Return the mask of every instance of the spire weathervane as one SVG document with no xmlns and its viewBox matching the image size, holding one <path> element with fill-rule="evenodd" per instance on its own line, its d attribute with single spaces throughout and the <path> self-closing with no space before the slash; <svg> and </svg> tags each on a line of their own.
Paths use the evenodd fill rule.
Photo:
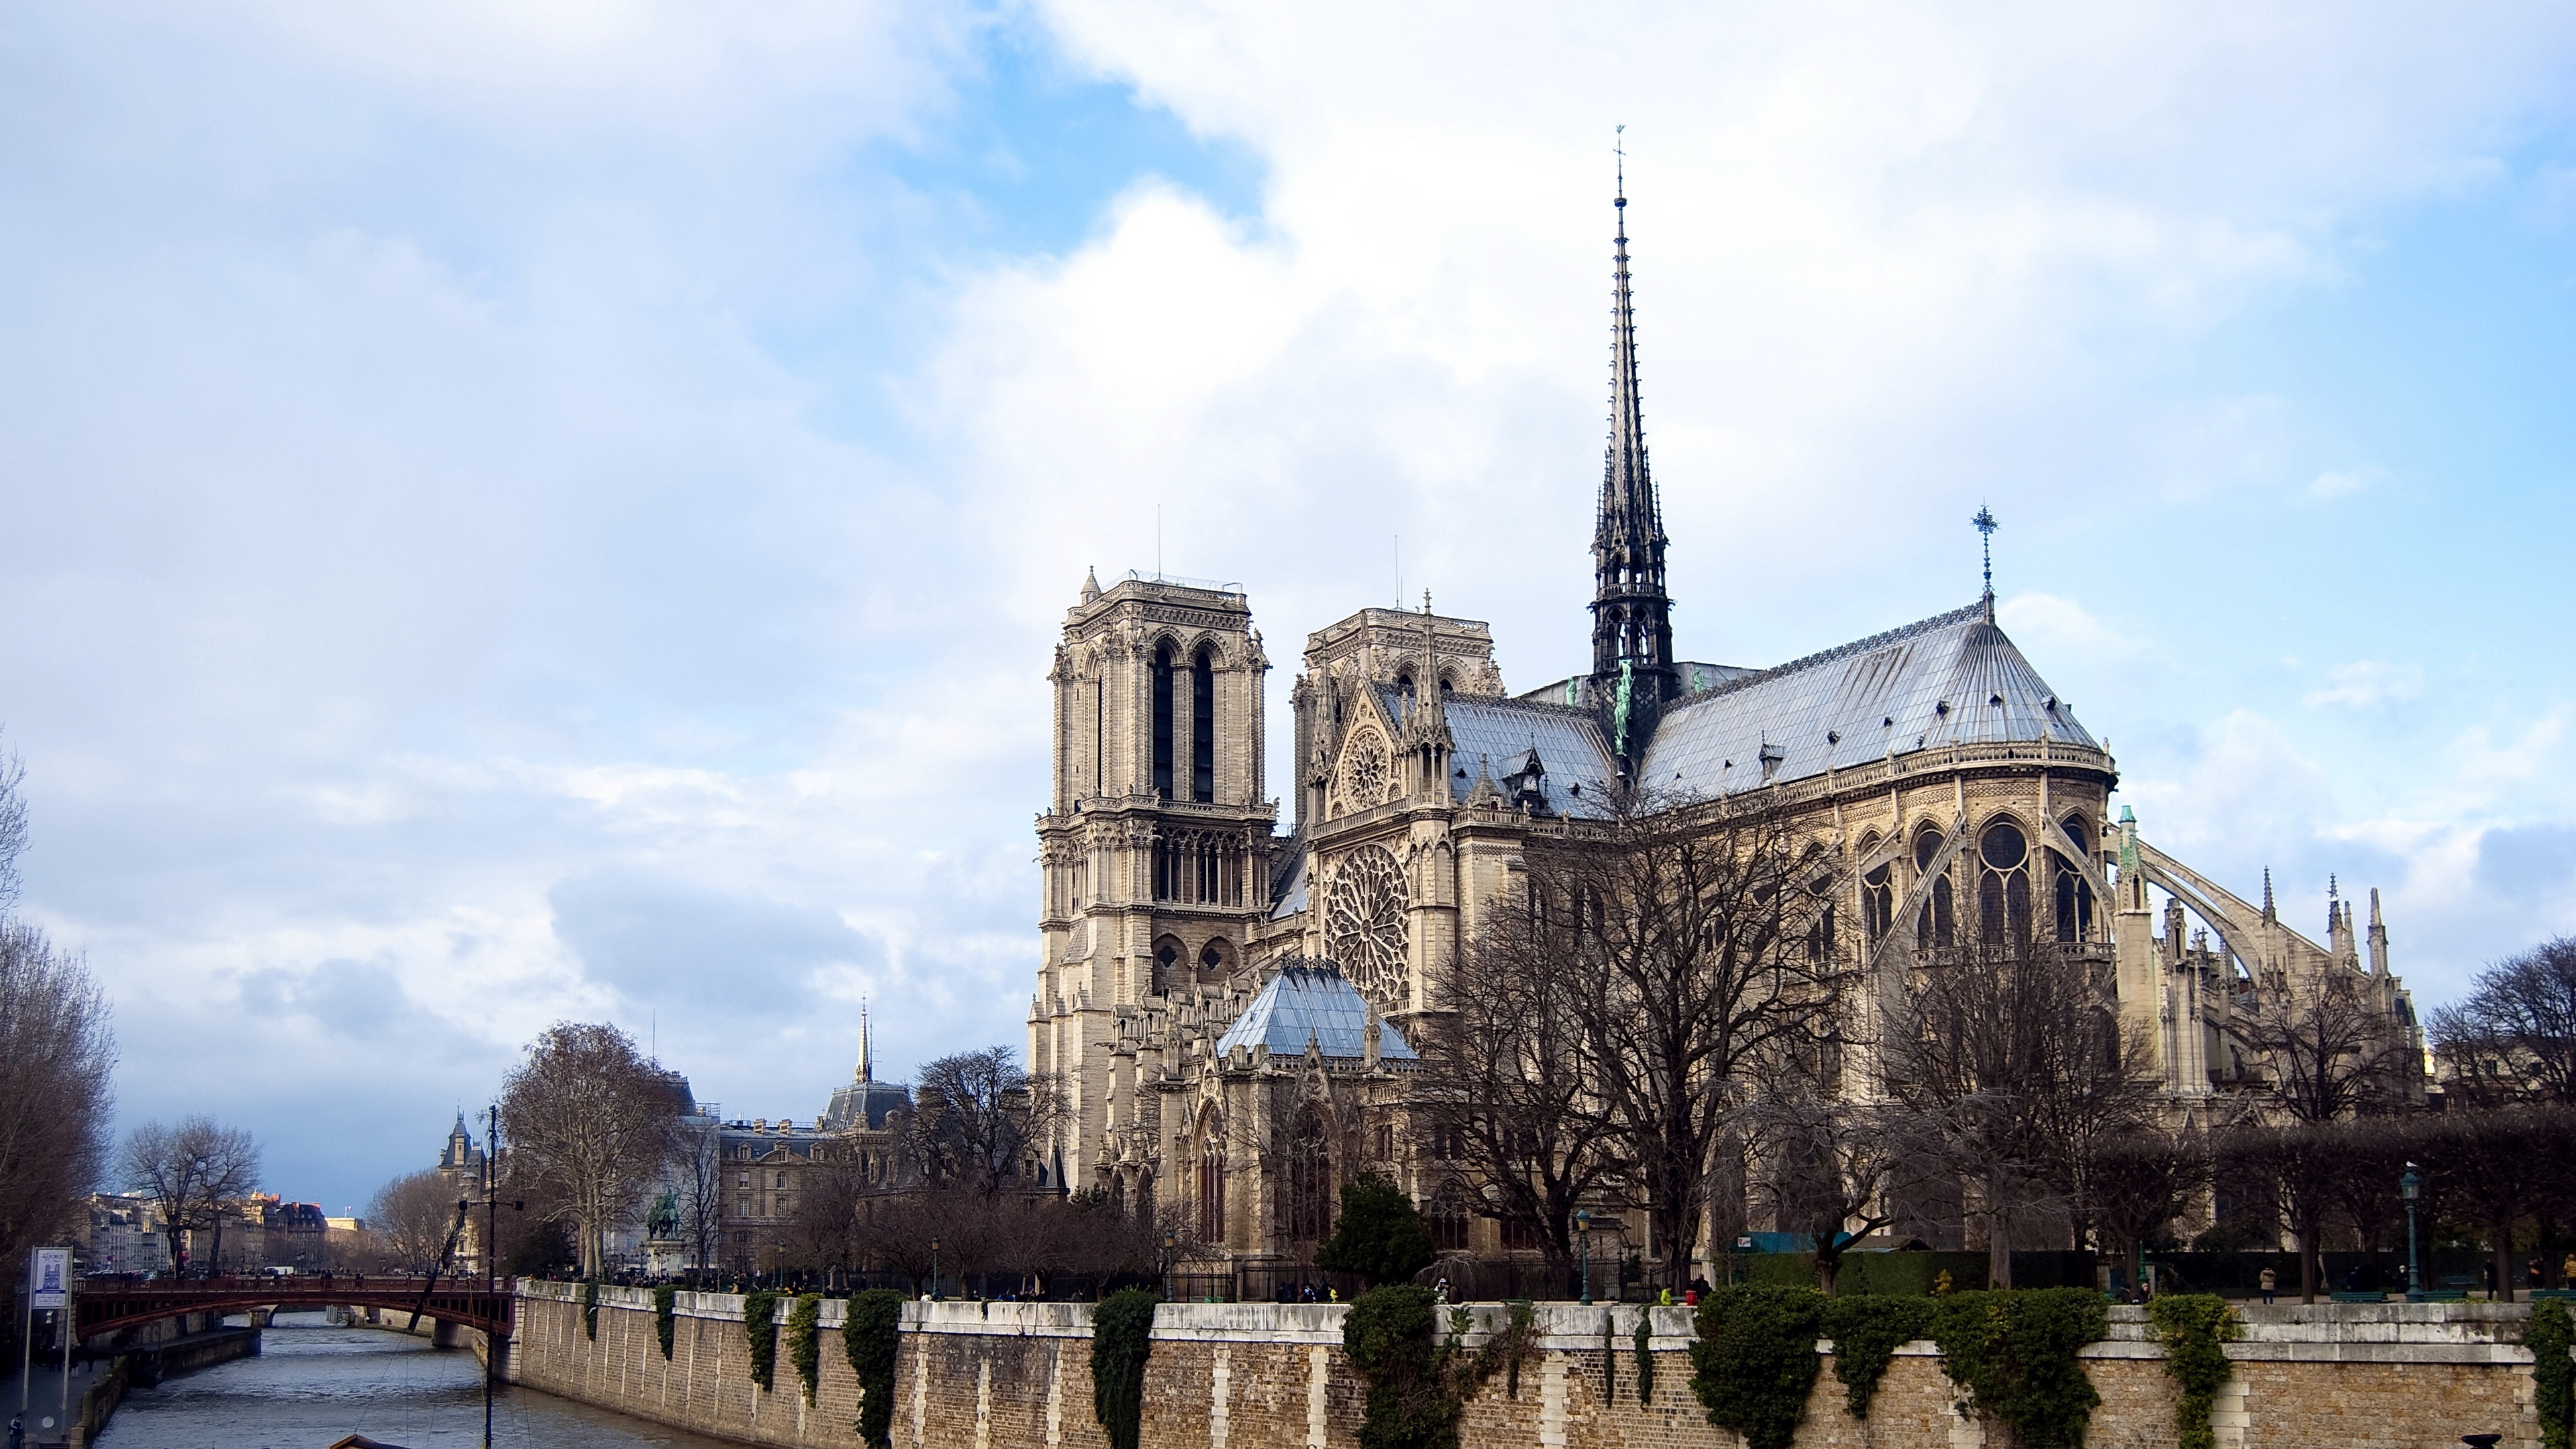
<svg viewBox="0 0 2576 1449">
<path fill-rule="evenodd" d="M 1983 597 L 1988 623 L 1993 621 L 1993 601 L 1991 545 L 1992 535 L 2000 525 L 1987 506 L 1981 503 L 1980 511 L 1971 519 L 1972 525 L 1980 532 L 1983 564 Z"/>
</svg>

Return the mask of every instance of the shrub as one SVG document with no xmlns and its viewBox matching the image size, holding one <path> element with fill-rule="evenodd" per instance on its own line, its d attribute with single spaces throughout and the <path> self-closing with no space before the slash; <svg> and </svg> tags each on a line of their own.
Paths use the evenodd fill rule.
<svg viewBox="0 0 2576 1449">
<path fill-rule="evenodd" d="M 1941 1349 L 1943 1373 L 1968 1392 L 1977 1410 L 2008 1425 L 2024 1449 L 2080 1449 L 2090 1412 L 2101 1400 L 2075 1356 L 2076 1350 L 2105 1336 L 2108 1304 L 2098 1291 L 2076 1288 L 1955 1292 L 1936 1299 L 1932 1336 Z"/>
<path fill-rule="evenodd" d="M 595 1280 L 584 1280 L 580 1301 L 586 1337 L 594 1342 L 597 1336 L 599 1283 Z"/>
<path fill-rule="evenodd" d="M 2165 1370 L 2184 1390 L 2175 1415 L 2179 1449 L 2214 1449 L 2215 1439 L 2211 1418 L 2217 1396 L 2233 1372 L 2221 1344 L 2241 1337 L 2241 1321 L 2223 1298 L 2207 1294 L 2170 1294 L 2153 1299 L 2149 1315 L 2165 1351 Z"/>
<path fill-rule="evenodd" d="M 752 1381 L 764 1392 L 772 1388 L 777 1340 L 776 1308 L 780 1294 L 769 1290 L 755 1290 L 744 1295 L 743 1324 L 748 1345 Z"/>
<path fill-rule="evenodd" d="M 1846 1410 L 1851 1418 L 1866 1420 L 1874 1393 L 1898 1347 L 1930 1335 L 1934 1300 L 1918 1297 L 1860 1296 L 1831 1298 L 1824 1307 L 1824 1336 L 1834 1342 L 1834 1372 L 1846 1391 Z"/>
<path fill-rule="evenodd" d="M 668 1362 L 673 1356 L 675 1336 L 675 1309 L 677 1288 L 669 1285 L 655 1287 L 653 1294 L 656 1318 L 656 1330 L 661 1354 Z"/>
<path fill-rule="evenodd" d="M 1811 1288 L 1736 1285 L 1718 1288 L 1703 1301 L 1697 1316 L 1693 1386 L 1712 1423 L 1741 1433 L 1747 1449 L 1788 1449 L 1821 1363 L 1814 1347 L 1822 1326 L 1824 1298 Z"/>
<path fill-rule="evenodd" d="M 2570 1360 L 2571 1344 L 2576 1344 L 2576 1322 L 2565 1300 L 2545 1299 L 2533 1303 L 2524 1343 L 2534 1353 L 2535 1399 L 2545 1449 L 2570 1449 L 2571 1418 L 2576 1418 L 2576 1360 Z"/>
<path fill-rule="evenodd" d="M 1324 1270 L 1357 1274 L 1373 1285 L 1404 1280 L 1432 1264 L 1437 1256 L 1422 1215 L 1403 1190 L 1382 1177 L 1364 1173 L 1340 1188 L 1340 1216 L 1332 1232 L 1315 1254 L 1315 1264 Z"/>
<path fill-rule="evenodd" d="M 791 1362 L 796 1369 L 806 1403 L 814 1405 L 819 1376 L 820 1347 L 818 1335 L 820 1294 L 806 1293 L 796 1297 L 791 1305 L 786 1324 L 786 1339 Z"/>
<path fill-rule="evenodd" d="M 1362 1449 L 1454 1449 L 1464 1396 L 1447 1371 L 1458 1345 L 1436 1343 L 1435 1289 L 1401 1283 L 1374 1289 L 1356 1299 L 1345 1321 L 1345 1348 L 1367 1387 L 1365 1416 L 1359 1440 Z"/>
<path fill-rule="evenodd" d="M 1641 1404 L 1652 1404 L 1655 1367 L 1651 1347 L 1652 1330 L 1651 1319 L 1651 1308 L 1642 1309 L 1633 1339 L 1636 1364 L 1638 1397 Z"/>
<path fill-rule="evenodd" d="M 1093 1316 L 1092 1367 L 1096 1415 L 1113 1449 L 1137 1449 L 1141 1427 L 1143 1381 L 1150 1348 L 1150 1332 L 1159 1297 L 1154 1291 L 1132 1287 L 1112 1294 L 1098 1305 Z"/>
<path fill-rule="evenodd" d="M 874 1449 L 890 1449 L 901 1319 L 905 1295 L 894 1289 L 871 1289 L 860 1294 L 847 1304 L 843 1333 L 845 1353 L 862 1392 L 861 1413 L 856 1427 L 862 1441 Z"/>
</svg>

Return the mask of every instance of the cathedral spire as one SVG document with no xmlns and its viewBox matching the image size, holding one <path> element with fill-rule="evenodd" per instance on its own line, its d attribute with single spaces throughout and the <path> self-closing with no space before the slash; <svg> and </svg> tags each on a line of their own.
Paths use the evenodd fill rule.
<svg viewBox="0 0 2576 1449">
<path fill-rule="evenodd" d="M 1624 150 L 1619 150 L 1616 174 L 1610 420 L 1595 539 L 1596 595 L 1593 605 L 1594 679 L 1602 685 L 1617 677 L 1623 664 L 1642 675 L 1653 699 L 1660 700 L 1678 693 L 1664 575 L 1666 538 L 1661 526 L 1659 502 L 1650 473 L 1642 420 L 1627 234 L 1625 229 Z"/>
<path fill-rule="evenodd" d="M 872 1073 L 870 1029 L 867 1004 L 862 1004 L 862 1026 L 860 1050 L 855 1074 L 857 1082 L 868 1083 L 873 1081 Z"/>
</svg>

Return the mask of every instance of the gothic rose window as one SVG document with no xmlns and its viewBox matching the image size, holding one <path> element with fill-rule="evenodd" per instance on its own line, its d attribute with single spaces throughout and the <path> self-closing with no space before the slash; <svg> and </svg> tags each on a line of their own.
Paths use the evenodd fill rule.
<svg viewBox="0 0 2576 1449">
<path fill-rule="evenodd" d="M 1371 844 L 1352 852 L 1340 866 L 1328 897 L 1324 922 L 1326 951 L 1353 985 L 1383 1011 L 1403 1007 L 1408 996 L 1406 890 L 1401 866 L 1389 850 Z"/>
<path fill-rule="evenodd" d="M 1363 729 L 1357 733 L 1345 753 L 1341 773 L 1342 813 L 1366 809 L 1384 801 L 1389 774 L 1389 758 L 1384 743 L 1375 731 Z"/>
</svg>

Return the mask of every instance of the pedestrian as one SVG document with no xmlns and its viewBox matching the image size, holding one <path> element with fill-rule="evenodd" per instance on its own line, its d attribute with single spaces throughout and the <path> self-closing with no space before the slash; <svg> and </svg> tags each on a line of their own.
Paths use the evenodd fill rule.
<svg viewBox="0 0 2576 1449">
<path fill-rule="evenodd" d="M 2536 1290 L 2545 1287 L 2545 1276 L 2541 1259 L 2535 1255 L 2528 1263 L 2527 1272 L 2527 1287 Z"/>
<path fill-rule="evenodd" d="M 23 1449 L 24 1443 L 23 1415 L 12 1415 L 8 1427 L 8 1449 Z"/>
<path fill-rule="evenodd" d="M 1688 1300 L 1694 1303 L 1707 1297 L 1711 1291 L 1711 1286 L 1703 1274 L 1695 1274 L 1687 1286 L 1692 1297 Z"/>
<path fill-rule="evenodd" d="M 1454 1302 L 1449 1279 L 1444 1275 L 1437 1282 L 1436 1291 L 1440 1300 L 1444 1304 Z"/>
<path fill-rule="evenodd" d="M 2273 1268 L 2266 1266 L 2261 1270 L 2258 1281 L 2263 1303 L 2269 1305 L 2273 1303 L 2277 1284 L 2277 1277 Z"/>
<path fill-rule="evenodd" d="M 2562 1265 L 2562 1287 L 2576 1288 L 2576 1252 L 2571 1252 Z"/>
</svg>

